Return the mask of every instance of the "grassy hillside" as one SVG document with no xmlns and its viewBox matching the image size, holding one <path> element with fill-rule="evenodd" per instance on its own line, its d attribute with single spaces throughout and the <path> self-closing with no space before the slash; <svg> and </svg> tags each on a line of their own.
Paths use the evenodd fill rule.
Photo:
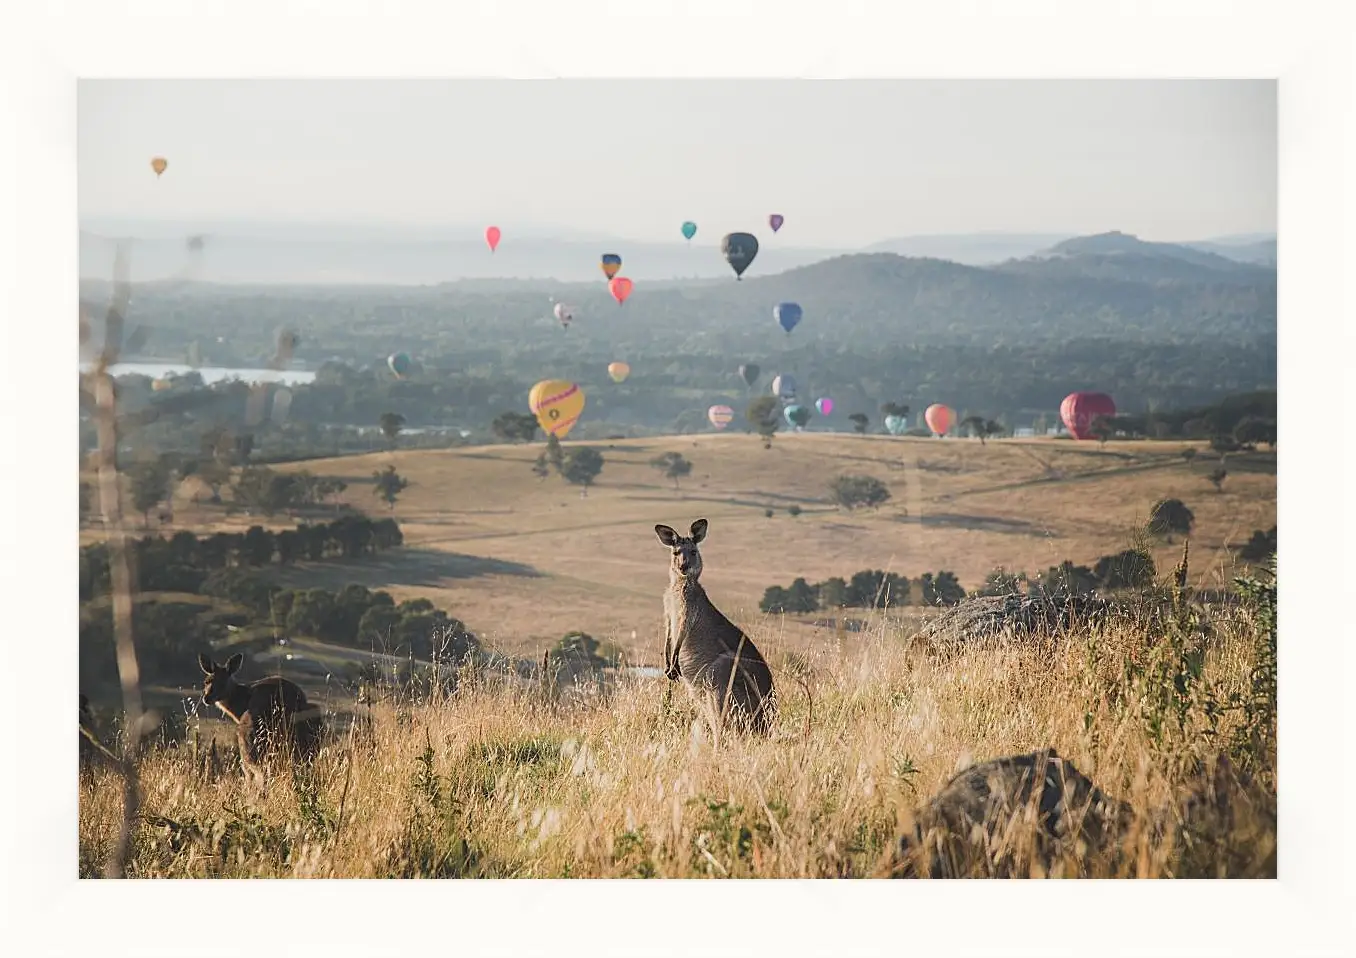
<svg viewBox="0 0 1356 958">
<path fill-rule="evenodd" d="M 765 589 L 803 576 L 812 582 L 875 567 L 911 576 L 951 569 L 971 592 L 997 567 L 1036 574 L 1067 559 L 1083 565 L 1129 546 L 1157 499 L 1177 496 L 1194 511 L 1193 558 L 1197 586 L 1217 588 L 1234 573 L 1230 547 L 1275 524 L 1275 455 L 1261 453 L 1232 456 L 1222 493 L 1203 478 L 1218 462 L 1204 453 L 1190 464 L 1180 454 L 1187 444 L 1157 442 L 1096 444 L 1048 440 L 978 442 L 804 433 L 779 435 L 770 451 L 743 434 L 596 443 L 606 459 L 602 474 L 586 498 L 556 476 L 539 481 L 530 469 L 543 444 L 373 454 L 279 466 L 347 480 L 346 501 L 373 514 L 383 511 L 372 493 L 371 473 L 392 463 L 410 483 L 394 509 L 406 546 L 361 562 L 332 562 L 275 573 L 281 585 L 337 588 L 350 582 L 388 590 L 398 599 L 426 596 L 504 653 L 534 657 L 571 628 L 619 644 L 638 665 L 658 662 L 661 596 L 667 580 L 667 554 L 653 534 L 654 523 L 685 524 L 702 515 L 711 520 L 704 581 L 715 601 L 741 624 L 760 622 L 758 603 Z M 845 472 L 875 476 L 887 484 L 893 498 L 878 511 L 843 512 L 827 501 L 829 481 Z M 831 635 L 813 615 L 768 621 L 769 641 L 778 649 L 812 650 Z M 176 525 L 201 533 L 260 521 L 190 504 L 186 486 L 175 509 Z M 667 451 L 678 451 L 693 462 L 693 472 L 676 490 L 648 462 Z M 1172 567 L 1178 547 L 1161 542 L 1152 551 L 1161 571 Z"/>
<path fill-rule="evenodd" d="M 664 679 L 626 679 L 601 694 L 587 689 L 558 695 L 490 682 L 465 683 L 450 699 L 389 700 L 372 708 L 372 725 L 335 738 L 311 775 L 276 777 L 263 797 L 243 789 L 239 771 L 184 748 L 153 751 L 141 765 L 144 805 L 128 872 L 135 877 L 837 877 L 890 875 L 898 837 L 910 828 L 912 811 L 957 771 L 977 761 L 1051 746 L 1146 822 L 1186 820 L 1188 836 L 1139 824 L 1128 830 L 1120 857 L 1070 856 L 1038 870 L 1021 857 L 1034 835 L 1022 820 L 999 831 L 993 851 L 1017 856 L 1016 874 L 1275 877 L 1275 781 L 1243 791 L 1228 774 L 1200 807 L 1196 761 L 1212 769 L 1215 745 L 1245 739 L 1242 713 L 1228 712 L 1213 730 L 1202 708 L 1191 706 L 1179 727 L 1164 681 L 1125 682 L 1124 664 L 1151 660 L 1165 633 L 1122 625 L 1099 632 L 1095 655 L 1083 635 L 1026 648 L 975 650 L 944 660 L 907 649 L 903 634 L 878 624 L 849 650 L 823 646 L 804 663 L 799 683 L 778 663 L 783 709 L 770 740 L 712 739 L 680 693 L 666 707 Z M 1256 658 L 1253 628 L 1241 619 L 1218 615 L 1207 668 L 1187 693 L 1243 694 Z M 80 875 L 96 875 L 117 832 L 121 812 L 119 782 L 105 769 L 81 786 Z M 1274 749 L 1244 747 L 1237 768 L 1254 755 L 1261 769 L 1274 769 Z M 776 628 L 759 623 L 751 631 L 759 645 L 776 644 Z M 985 875 L 985 866 L 971 864 L 963 873 Z"/>
</svg>

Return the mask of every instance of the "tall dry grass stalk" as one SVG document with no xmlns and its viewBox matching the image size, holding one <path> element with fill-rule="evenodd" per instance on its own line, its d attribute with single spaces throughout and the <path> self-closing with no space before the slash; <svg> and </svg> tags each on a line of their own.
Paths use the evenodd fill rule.
<svg viewBox="0 0 1356 958">
<path fill-rule="evenodd" d="M 123 514 L 117 457 L 118 443 L 118 422 L 115 383 L 110 371 L 121 349 L 126 311 L 131 295 L 126 245 L 119 244 L 115 253 L 113 296 L 106 316 L 103 347 L 93 369 L 87 374 L 94 398 L 98 435 L 98 479 L 100 504 L 109 551 L 113 625 L 116 658 L 124 706 L 123 754 L 116 766 L 122 783 L 122 808 L 117 841 L 109 848 L 103 870 L 105 877 L 124 877 L 139 801 L 136 760 L 144 723 L 138 664 L 132 630 L 134 579 Z"/>
<path fill-rule="evenodd" d="M 546 695 L 538 683 L 515 683 L 485 674 L 466 677 L 451 695 L 375 702 L 369 723 L 335 735 L 313 770 L 279 774 L 263 799 L 248 796 L 237 768 L 209 781 L 197 773 L 187 749 L 154 749 L 140 765 L 146 815 L 133 847 L 127 874 L 139 876 L 442 877 L 847 877 L 897 874 L 897 840 L 911 828 L 913 811 L 960 769 L 986 759 L 1052 747 L 1144 822 L 1125 856 L 1093 856 L 1056 865 L 1052 874 L 1102 876 L 1256 876 L 1275 875 L 1274 750 L 1262 757 L 1253 790 L 1214 819 L 1191 815 L 1202 772 L 1242 719 L 1238 712 L 1207 706 L 1247 687 L 1256 656 L 1252 622 L 1232 612 L 1214 617 L 1200 683 L 1181 715 L 1135 668 L 1164 642 L 1147 620 L 1122 619 L 1071 635 L 1018 645 L 971 648 L 942 657 L 910 645 L 902 634 L 881 623 L 858 641 L 780 664 L 775 633 L 752 635 L 787 682 L 772 737 L 711 736 L 707 724 L 681 693 L 665 708 L 666 680 L 622 678 L 600 693 L 594 685 Z M 81 871 L 116 847 L 122 813 L 112 775 L 100 771 L 80 804 Z M 1032 824 L 1018 822 L 999 837 L 1014 849 L 1030 844 Z M 967 873 L 988 874 L 981 860 Z"/>
</svg>

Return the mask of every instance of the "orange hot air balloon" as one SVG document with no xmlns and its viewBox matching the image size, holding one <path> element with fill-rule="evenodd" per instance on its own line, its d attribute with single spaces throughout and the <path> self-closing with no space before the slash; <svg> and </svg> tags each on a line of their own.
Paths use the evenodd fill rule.
<svg viewBox="0 0 1356 958">
<path fill-rule="evenodd" d="M 618 361 L 610 364 L 607 368 L 609 375 L 615 383 L 621 383 L 629 376 L 630 366 L 624 362 Z"/>
<path fill-rule="evenodd" d="M 629 278 L 622 276 L 617 276 L 609 281 L 609 289 L 612 295 L 619 304 L 623 304 L 630 295 L 633 289 L 634 284 Z"/>
<path fill-rule="evenodd" d="M 502 235 L 500 228 L 496 226 L 489 226 L 485 232 L 485 239 L 492 253 L 497 249 Z"/>
<path fill-rule="evenodd" d="M 167 169 L 167 160 L 163 157 L 154 157 L 151 162 L 151 166 L 158 178 Z"/>
<path fill-rule="evenodd" d="M 926 423 L 933 433 L 940 436 L 945 434 L 951 426 L 954 420 L 954 411 L 949 407 L 943 404 L 932 404 L 925 410 L 924 417 Z"/>
</svg>

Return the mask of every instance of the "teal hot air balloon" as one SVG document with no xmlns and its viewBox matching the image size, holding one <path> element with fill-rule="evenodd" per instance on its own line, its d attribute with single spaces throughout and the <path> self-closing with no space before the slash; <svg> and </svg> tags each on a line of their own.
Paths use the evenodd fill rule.
<svg viewBox="0 0 1356 958">
<path fill-rule="evenodd" d="M 742 275 L 752 263 L 758 253 L 759 245 L 757 238 L 750 233 L 730 233 L 723 238 L 721 247 L 724 257 L 736 274 L 737 279 L 742 279 Z"/>
<path fill-rule="evenodd" d="M 808 423 L 810 416 L 810 411 L 803 406 L 796 404 L 787 406 L 784 410 L 784 415 L 789 424 L 798 428 L 802 428 Z"/>
<path fill-rule="evenodd" d="M 405 352 L 399 352 L 391 355 L 388 359 L 388 365 L 392 372 L 399 378 L 405 378 L 411 370 L 412 365 L 410 357 Z"/>
<path fill-rule="evenodd" d="M 695 235 L 697 231 L 697 224 L 692 221 L 685 221 L 681 227 L 682 234 L 686 240 L 690 241 Z"/>
</svg>

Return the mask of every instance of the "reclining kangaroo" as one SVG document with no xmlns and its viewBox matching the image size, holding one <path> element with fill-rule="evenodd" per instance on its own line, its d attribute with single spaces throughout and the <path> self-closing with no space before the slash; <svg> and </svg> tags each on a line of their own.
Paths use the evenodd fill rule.
<svg viewBox="0 0 1356 958">
<path fill-rule="evenodd" d="M 682 679 L 700 702 L 710 707 L 722 722 L 728 720 L 737 728 L 767 734 L 776 708 L 771 670 L 753 642 L 713 605 L 699 581 L 703 566 L 697 545 L 705 539 L 709 523 L 704 517 L 692 523 L 689 536 L 682 536 L 665 524 L 654 526 L 660 542 L 671 549 L 670 584 L 664 596 L 666 627 L 663 669 L 670 680 Z"/>
</svg>

